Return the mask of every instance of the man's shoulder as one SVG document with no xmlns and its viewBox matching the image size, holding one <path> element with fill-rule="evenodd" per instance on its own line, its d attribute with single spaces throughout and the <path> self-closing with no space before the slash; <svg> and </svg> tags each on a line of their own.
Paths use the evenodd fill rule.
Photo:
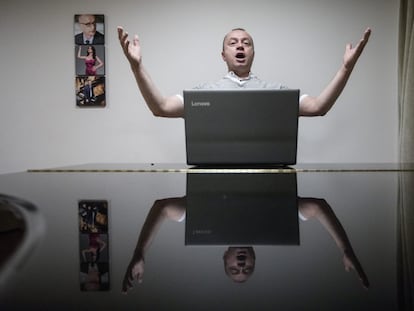
<svg viewBox="0 0 414 311">
<path fill-rule="evenodd" d="M 104 38 L 105 38 L 104 34 L 101 33 L 97 31 L 96 32 L 94 36 L 94 44 L 104 44 Z"/>
<path fill-rule="evenodd" d="M 79 33 L 75 35 L 75 44 L 81 45 L 82 43 L 83 45 L 83 34 L 81 33 Z"/>
<path fill-rule="evenodd" d="M 207 82 L 200 84 L 199 85 L 194 88 L 196 89 L 235 89 L 239 87 L 238 83 L 236 82 L 227 75 L 216 81 L 212 82 Z"/>
<path fill-rule="evenodd" d="M 94 36 L 98 38 L 104 38 L 104 34 L 101 33 L 97 31 L 96 32 Z"/>
<path fill-rule="evenodd" d="M 195 89 L 218 89 L 225 88 L 226 84 L 223 80 L 222 78 L 221 80 L 214 82 L 208 82 L 202 83 L 193 88 Z"/>
</svg>

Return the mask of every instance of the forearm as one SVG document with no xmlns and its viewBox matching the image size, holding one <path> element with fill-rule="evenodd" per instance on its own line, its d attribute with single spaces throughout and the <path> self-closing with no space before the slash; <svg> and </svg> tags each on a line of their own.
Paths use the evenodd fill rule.
<svg viewBox="0 0 414 311">
<path fill-rule="evenodd" d="M 143 97 L 148 107 L 155 116 L 168 117 L 184 117 L 183 101 L 177 96 L 164 97 L 155 85 L 147 72 L 142 65 L 141 49 L 138 36 L 136 34 L 131 42 L 128 40 L 128 33 L 120 26 L 118 26 L 118 35 L 121 46 L 129 62 L 136 81 Z"/>
<path fill-rule="evenodd" d="M 99 250 L 100 252 L 106 247 L 106 243 L 104 241 L 100 240 L 98 242 L 100 246 Z"/>
<path fill-rule="evenodd" d="M 326 114 L 332 107 L 342 92 L 351 74 L 351 70 L 346 68 L 342 65 L 334 77 L 324 90 L 321 93 L 317 98 L 317 104 L 322 115 Z"/>
<path fill-rule="evenodd" d="M 87 261 L 86 256 L 86 254 L 87 250 L 83 250 L 82 253 L 82 257 L 85 262 Z"/>
<path fill-rule="evenodd" d="M 352 251 L 352 247 L 347 235 L 342 225 L 332 210 L 328 203 L 325 200 L 319 201 L 320 205 L 319 213 L 317 213 L 317 218 L 323 226 L 329 233 L 335 242 L 340 251 L 344 253 L 348 251 Z"/>
<path fill-rule="evenodd" d="M 179 107 L 179 98 L 169 97 L 164 97 L 158 89 L 145 69 L 142 64 L 138 65 L 131 64 L 131 68 L 135 78 L 140 91 L 149 109 L 150 109 L 154 116 L 167 117 L 182 117 L 184 111 Z"/>
<path fill-rule="evenodd" d="M 135 256 L 142 255 L 140 256 L 144 257 L 154 238 L 164 220 L 165 220 L 166 216 L 164 212 L 164 206 L 159 199 L 157 200 L 152 207 L 147 216 L 143 226 L 142 227 L 137 243 L 134 253 Z"/>
<path fill-rule="evenodd" d="M 136 255 L 138 253 L 144 257 L 144 255 L 147 251 L 155 236 L 164 220 L 168 219 L 176 221 L 180 221 L 185 213 L 186 197 L 176 197 L 174 198 L 169 198 L 157 200 L 154 203 L 146 218 L 139 237 L 135 251 Z"/>
<path fill-rule="evenodd" d="M 300 115 L 305 116 L 322 116 L 326 114 L 333 106 L 345 87 L 350 76 L 352 69 L 349 69 L 342 65 L 334 77 L 325 88 L 317 97 L 313 97 L 309 96 L 303 99 L 300 105 Z"/>
<path fill-rule="evenodd" d="M 102 67 L 103 67 L 103 63 L 99 58 L 98 63 L 95 67 L 96 70 Z"/>
<path fill-rule="evenodd" d="M 299 210 L 304 217 L 308 219 L 312 218 L 316 218 L 330 235 L 333 239 L 340 250 L 344 252 L 348 250 L 352 250 L 351 244 L 343 227 L 333 211 L 329 205 L 324 199 L 312 198 L 299 198 Z"/>
</svg>

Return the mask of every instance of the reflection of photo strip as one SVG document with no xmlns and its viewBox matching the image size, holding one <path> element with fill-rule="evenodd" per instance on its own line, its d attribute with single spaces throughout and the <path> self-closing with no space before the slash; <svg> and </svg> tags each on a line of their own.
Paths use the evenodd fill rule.
<svg viewBox="0 0 414 311">
<path fill-rule="evenodd" d="M 101 75 L 105 75 L 105 46 L 101 45 L 76 45 L 75 48 L 75 63 L 76 75 L 84 75 L 88 76 Z"/>
<path fill-rule="evenodd" d="M 76 101 L 77 107 L 105 107 L 106 103 L 105 81 L 105 77 L 101 76 L 77 76 L 75 79 Z"/>
<path fill-rule="evenodd" d="M 110 281 L 109 274 L 110 262 L 109 258 L 108 209 L 108 200 L 80 200 L 78 203 L 79 235 L 79 251 L 80 265 L 79 269 L 80 283 L 80 289 L 83 291 L 102 291 L 110 289 Z"/>
<path fill-rule="evenodd" d="M 80 233 L 79 237 L 80 265 L 79 275 L 80 279 L 80 289 L 83 291 L 102 291 L 110 289 L 110 285 L 109 270 L 110 266 L 109 261 L 108 234 L 92 233 Z"/>
</svg>

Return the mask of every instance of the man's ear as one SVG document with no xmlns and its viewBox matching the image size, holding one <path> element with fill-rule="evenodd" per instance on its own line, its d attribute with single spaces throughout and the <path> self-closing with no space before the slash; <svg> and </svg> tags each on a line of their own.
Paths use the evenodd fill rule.
<svg viewBox="0 0 414 311">
<path fill-rule="evenodd" d="M 223 52 L 222 50 L 221 54 L 223 61 L 226 61 L 225 56 L 224 50 Z"/>
</svg>

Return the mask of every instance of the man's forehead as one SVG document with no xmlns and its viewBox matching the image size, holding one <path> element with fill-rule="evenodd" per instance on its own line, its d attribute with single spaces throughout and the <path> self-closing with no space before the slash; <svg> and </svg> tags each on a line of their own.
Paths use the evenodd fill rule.
<svg viewBox="0 0 414 311">
<path fill-rule="evenodd" d="M 94 21 L 95 19 L 94 15 L 81 15 L 79 18 L 79 20 L 84 21 Z"/>
<path fill-rule="evenodd" d="M 228 40 L 234 38 L 240 39 L 241 38 L 247 38 L 251 40 L 252 40 L 252 38 L 248 32 L 244 30 L 242 30 L 236 29 L 238 30 L 233 30 L 231 31 L 226 35 L 225 40 Z"/>
</svg>

